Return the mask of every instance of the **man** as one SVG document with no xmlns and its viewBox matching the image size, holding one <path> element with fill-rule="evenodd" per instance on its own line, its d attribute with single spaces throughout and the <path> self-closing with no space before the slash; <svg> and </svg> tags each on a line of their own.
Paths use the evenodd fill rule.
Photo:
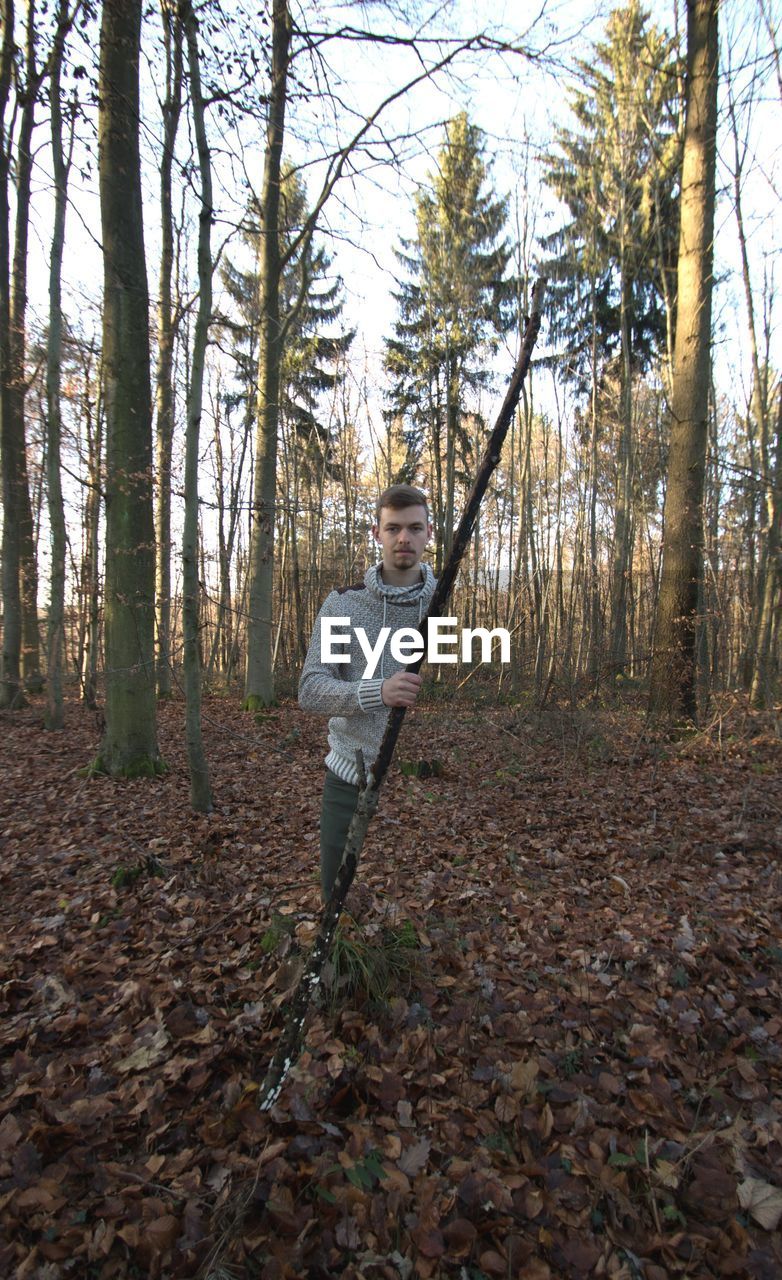
<svg viewBox="0 0 782 1280">
<path fill-rule="evenodd" d="M 425 495 L 410 485 L 394 485 L 384 491 L 378 501 L 373 535 L 383 551 L 381 562 L 368 570 L 362 583 L 331 592 L 322 606 L 314 627 L 299 686 L 299 703 L 303 709 L 328 716 L 328 751 L 320 823 L 321 885 L 323 900 L 328 901 L 339 868 L 347 832 L 359 794 L 356 749 L 361 749 L 367 770 L 376 758 L 391 707 L 413 707 L 421 687 L 421 676 L 406 671 L 405 664 L 391 653 L 391 641 L 397 630 L 416 628 L 427 611 L 436 583 L 430 566 L 421 562 L 432 532 Z M 375 652 L 381 628 L 390 628 L 390 635 L 379 656 L 377 670 L 369 674 L 368 648 Z M 363 628 L 362 645 L 355 629 Z M 348 619 L 339 624 L 328 622 L 332 619 Z"/>
</svg>

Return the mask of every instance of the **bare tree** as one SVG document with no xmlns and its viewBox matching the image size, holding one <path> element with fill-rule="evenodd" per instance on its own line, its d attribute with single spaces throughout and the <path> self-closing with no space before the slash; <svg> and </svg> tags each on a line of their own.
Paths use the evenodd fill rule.
<svg viewBox="0 0 782 1280">
<path fill-rule="evenodd" d="M 206 132 L 199 59 L 197 24 L 190 0 L 183 0 L 180 16 L 186 34 L 191 101 L 201 181 L 198 250 L 198 273 L 199 297 L 188 385 L 185 472 L 185 516 L 183 536 L 183 597 L 184 665 L 186 696 L 186 729 L 192 805 L 199 812 L 211 812 L 212 803 L 208 768 L 203 748 L 201 729 L 201 687 L 199 641 L 198 504 L 198 457 L 205 359 L 212 308 L 212 261 L 210 239 L 213 212 L 211 164 Z"/>
<path fill-rule="evenodd" d="M 14 0 L 2 0 L 2 45 L 0 49 L 0 453 L 2 457 L 3 519 L 2 559 L 3 571 L 3 662 L 0 706 L 17 707 L 24 702 L 21 684 L 22 610 L 19 575 L 20 561 L 19 515 L 21 480 L 18 468 L 19 447 L 15 441 L 11 397 L 10 290 L 10 235 L 9 174 L 11 155 L 11 127 L 8 114 L 13 68 L 14 40 Z"/>
<path fill-rule="evenodd" d="M 678 269 L 678 304 L 674 358 L 671 436 L 664 517 L 665 523 L 663 559 L 654 642 L 649 708 L 653 718 L 671 720 L 682 714 L 693 721 L 697 716 L 696 649 L 699 592 L 703 561 L 703 494 L 708 422 L 711 342 L 711 314 L 716 155 L 718 45 L 718 0 L 688 0 L 686 107 Z"/>
<path fill-rule="evenodd" d="M 161 248 L 158 314 L 158 354 L 156 374 L 156 472 L 157 498 L 155 525 L 157 557 L 156 564 L 157 689 L 159 697 L 170 697 L 172 688 L 171 650 L 171 472 L 174 425 L 174 345 L 178 318 L 173 295 L 174 245 L 174 224 L 172 208 L 172 172 L 175 146 L 182 106 L 183 28 L 173 0 L 161 0 L 164 37 L 165 72 L 165 95 L 162 103 L 163 133 L 160 168 Z"/>
<path fill-rule="evenodd" d="M 103 361 L 107 424 L 105 620 L 106 728 L 95 766 L 115 775 L 151 775 L 162 769 L 157 743 L 154 670 L 154 526 L 153 522 L 150 358 L 147 285 L 144 246 L 139 151 L 139 67 L 142 0 L 104 0 L 100 44 L 99 174 L 104 267 Z"/>
<path fill-rule="evenodd" d="M 66 532 L 61 473 L 61 381 L 63 321 L 62 310 L 62 270 L 67 204 L 67 187 L 72 157 L 75 132 L 75 103 L 67 151 L 64 145 L 61 94 L 61 76 L 65 42 L 69 22 L 68 0 L 58 0 L 57 25 L 51 62 L 50 99 L 53 170 L 55 187 L 55 202 L 49 277 L 49 322 L 46 379 L 47 423 L 46 469 L 51 549 L 51 579 L 47 645 L 47 691 L 46 728 L 53 730 L 63 728 L 62 678 L 65 646 L 64 617 Z"/>
</svg>

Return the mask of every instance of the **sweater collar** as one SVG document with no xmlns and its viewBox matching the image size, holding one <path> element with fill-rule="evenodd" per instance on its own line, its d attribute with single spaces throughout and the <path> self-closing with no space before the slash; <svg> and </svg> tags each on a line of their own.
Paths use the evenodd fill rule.
<svg viewBox="0 0 782 1280">
<path fill-rule="evenodd" d="M 418 581 L 406 586 L 399 586 L 385 583 L 380 572 L 381 564 L 373 565 L 367 571 L 364 578 L 365 587 L 374 597 L 387 603 L 404 604 L 411 602 L 419 602 L 427 605 L 435 589 L 435 578 L 429 563 L 420 563 L 421 576 Z"/>
</svg>

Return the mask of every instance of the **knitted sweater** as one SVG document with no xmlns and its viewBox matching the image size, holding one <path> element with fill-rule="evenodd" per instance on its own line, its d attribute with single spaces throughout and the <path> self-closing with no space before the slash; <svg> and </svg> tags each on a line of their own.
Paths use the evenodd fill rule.
<svg viewBox="0 0 782 1280">
<path fill-rule="evenodd" d="M 390 651 L 391 636 L 401 628 L 416 628 L 427 611 L 435 586 L 435 579 L 429 564 L 421 564 L 421 581 L 408 586 L 393 586 L 385 583 L 379 573 L 380 566 L 373 566 L 367 572 L 362 584 L 331 592 L 325 601 L 316 620 L 299 685 L 299 704 L 305 710 L 329 716 L 327 767 L 344 781 L 355 784 L 358 780 L 355 749 L 361 748 L 367 770 L 375 760 L 386 726 L 388 711 L 381 698 L 382 682 L 406 665 L 395 660 Z M 322 661 L 322 619 L 348 617 L 349 623 L 338 628 L 339 633 L 350 631 L 350 642 L 335 647 L 333 652 L 350 656 L 349 663 L 331 664 Z M 383 649 L 377 670 L 371 678 L 363 679 L 367 659 L 355 634 L 355 628 L 362 627 L 373 649 L 383 626 L 391 628 L 391 635 Z"/>
</svg>

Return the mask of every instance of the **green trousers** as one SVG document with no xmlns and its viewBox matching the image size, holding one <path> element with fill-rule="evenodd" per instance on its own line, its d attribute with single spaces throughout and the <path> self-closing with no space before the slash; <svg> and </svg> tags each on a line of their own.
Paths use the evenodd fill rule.
<svg viewBox="0 0 782 1280">
<path fill-rule="evenodd" d="M 322 897 L 324 902 L 328 901 L 339 869 L 348 829 L 357 805 L 359 790 L 358 786 L 344 782 L 330 770 L 326 769 L 321 809 L 320 832 L 320 861 Z"/>
</svg>

